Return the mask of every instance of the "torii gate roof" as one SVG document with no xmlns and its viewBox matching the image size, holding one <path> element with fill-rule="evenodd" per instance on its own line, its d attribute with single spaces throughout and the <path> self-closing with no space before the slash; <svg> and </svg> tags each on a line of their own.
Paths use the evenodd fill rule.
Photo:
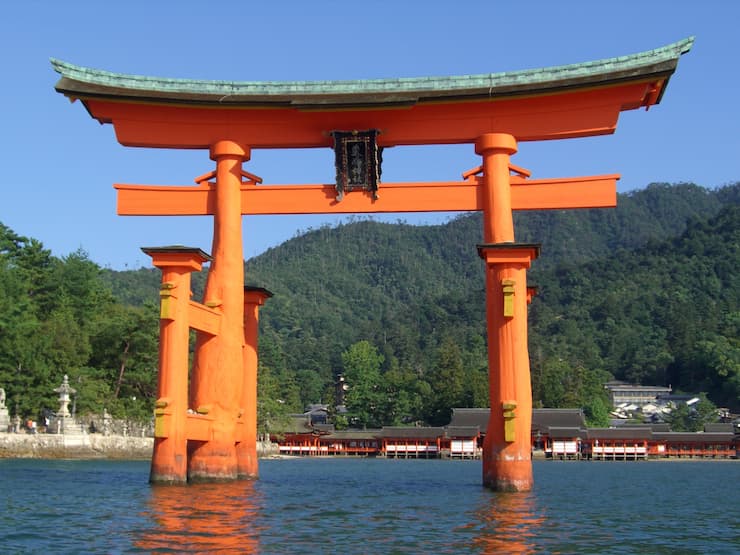
<svg viewBox="0 0 740 555">
<path fill-rule="evenodd" d="M 242 82 L 177 79 L 128 75 L 81 67 L 53 59 L 52 66 L 61 76 L 55 89 L 73 100 L 80 99 L 91 115 L 102 123 L 113 123 L 120 143 L 130 146 L 205 148 L 224 137 L 257 148 L 282 148 L 331 146 L 331 130 L 379 129 L 381 145 L 470 143 L 486 132 L 506 132 L 523 141 L 587 136 L 614 132 L 619 112 L 659 103 L 681 55 L 691 50 L 693 37 L 663 47 L 633 55 L 569 65 L 530 70 L 458 76 L 335 81 Z"/>
</svg>

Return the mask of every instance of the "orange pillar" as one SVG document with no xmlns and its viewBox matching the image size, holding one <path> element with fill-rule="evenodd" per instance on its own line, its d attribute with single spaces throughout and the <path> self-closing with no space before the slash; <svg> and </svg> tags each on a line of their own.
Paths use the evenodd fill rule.
<svg viewBox="0 0 740 555">
<path fill-rule="evenodd" d="M 490 414 L 483 452 L 483 484 L 493 489 L 503 491 L 529 491 L 532 486 L 531 446 L 531 428 L 532 406 L 529 360 L 527 345 L 527 305 L 526 270 L 539 253 L 539 246 L 513 243 L 479 245 L 479 252 L 486 262 L 487 286 L 486 306 L 488 325 Z"/>
<path fill-rule="evenodd" d="M 180 247 L 143 248 L 142 250 L 152 257 L 154 266 L 162 270 L 160 314 L 160 330 L 158 396 L 155 405 L 155 436 L 150 475 L 151 483 L 183 483 L 187 481 L 187 453 L 186 416 L 188 405 L 188 372 L 189 312 L 191 272 L 201 270 L 202 264 L 210 258 L 199 249 Z"/>
<path fill-rule="evenodd" d="M 514 241 L 513 219 L 510 186 L 510 155 L 517 152 L 516 140 L 511 135 L 500 133 L 489 133 L 478 138 L 475 145 L 475 152 L 482 156 L 483 178 L 483 192 L 484 243 L 501 243 Z"/>
<path fill-rule="evenodd" d="M 232 141 L 224 140 L 215 143 L 211 148 L 211 158 L 216 161 L 216 195 L 214 211 L 213 260 L 206 285 L 204 304 L 220 311 L 222 316 L 220 332 L 217 336 L 198 335 L 191 386 L 191 404 L 199 414 L 207 414 L 214 419 L 211 436 L 207 442 L 193 442 L 188 467 L 188 478 L 192 481 L 232 480 L 237 478 L 236 429 L 240 401 L 239 395 L 242 378 L 242 353 L 244 312 L 243 295 L 244 271 L 242 240 L 240 189 L 242 162 L 249 159 L 249 149 Z"/>
<path fill-rule="evenodd" d="M 516 141 L 510 134 L 490 133 L 477 138 L 475 147 L 483 162 L 483 181 L 484 245 L 479 245 L 479 253 L 486 261 L 486 303 L 488 335 L 490 411 L 489 421 L 483 449 L 483 482 L 485 486 L 502 491 L 529 491 L 532 486 L 531 446 L 531 423 L 532 403 L 527 338 L 527 303 L 526 272 L 531 260 L 537 256 L 538 247 L 531 245 L 517 245 L 514 241 L 513 219 L 511 205 L 509 158 L 517 150 Z"/>
<path fill-rule="evenodd" d="M 240 478 L 254 478 L 258 477 L 257 442 L 257 393 L 258 357 L 259 306 L 263 305 L 266 299 L 272 296 L 271 292 L 263 288 L 244 286 L 244 336 L 243 359 L 243 377 L 240 400 L 240 420 L 242 427 L 240 441 L 236 444 L 237 458 L 237 473 Z"/>
</svg>

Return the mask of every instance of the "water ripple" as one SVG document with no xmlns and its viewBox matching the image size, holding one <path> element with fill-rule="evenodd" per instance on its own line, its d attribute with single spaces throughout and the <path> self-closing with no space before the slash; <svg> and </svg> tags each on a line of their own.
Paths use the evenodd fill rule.
<svg viewBox="0 0 740 555">
<path fill-rule="evenodd" d="M 0 530 L 3 553 L 205 553 L 294 554 L 310 552 L 361 554 L 392 553 L 526 553 L 688 553 L 740 553 L 740 505 L 736 502 L 740 471 L 739 462 L 607 462 L 536 462 L 534 491 L 520 494 L 497 494 L 482 487 L 479 461 L 395 461 L 364 459 L 303 459 L 260 462 L 261 480 L 184 486 L 149 486 L 147 462 L 0 460 L 0 502 L 3 509 Z"/>
</svg>

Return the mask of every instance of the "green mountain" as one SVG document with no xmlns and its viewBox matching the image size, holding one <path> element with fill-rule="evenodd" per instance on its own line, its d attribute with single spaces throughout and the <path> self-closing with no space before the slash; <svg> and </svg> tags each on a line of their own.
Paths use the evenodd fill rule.
<svg viewBox="0 0 740 555">
<path fill-rule="evenodd" d="M 372 426 L 420 421 L 445 425 L 452 407 L 486 406 L 488 402 L 483 264 L 476 254 L 482 228 L 480 214 L 465 214 L 440 227 L 387 224 L 355 218 L 337 227 L 314 229 L 246 262 L 247 282 L 268 288 L 276 294 L 261 310 L 259 409 L 261 426 L 318 401 L 335 405 L 335 378 L 341 374 L 348 386 L 345 400 L 349 412 L 336 422 Z M 603 423 L 608 414 L 603 382 L 613 377 L 634 382 L 670 384 L 677 390 L 707 393 L 714 402 L 740 411 L 740 310 L 739 306 L 740 184 L 711 191 L 696 186 L 659 184 L 621 197 L 615 210 L 516 213 L 517 240 L 543 243 L 542 254 L 529 273 L 530 281 L 541 289 L 530 308 L 530 348 L 534 400 L 541 407 L 583 407 L 592 423 Z M 156 390 L 159 270 L 153 269 L 119 272 L 101 269 L 82 250 L 57 259 L 36 240 L 20 236 L 0 223 L 0 380 L 13 414 L 37 419 L 58 405 L 54 391 L 66 373 L 77 392 L 73 402 L 79 413 L 108 411 L 116 417 L 149 419 Z M 193 290 L 200 299 L 205 272 L 194 275 Z"/>
<path fill-rule="evenodd" d="M 317 402 L 335 405 L 335 379 L 341 373 L 349 386 L 345 400 L 349 412 L 337 421 L 369 426 L 415 422 L 446 424 L 451 407 L 487 406 L 488 401 L 483 262 L 476 255 L 482 227 L 480 214 L 465 214 L 441 226 L 411 226 L 354 218 L 336 227 L 314 229 L 246 262 L 247 283 L 268 288 L 276 295 L 261 309 L 260 364 L 260 417 L 263 424 Z M 517 240 L 542 243 L 542 253 L 529 272 L 530 283 L 540 286 L 530 309 L 530 347 L 534 401 L 541 407 L 583 407 L 592 423 L 602 423 L 607 415 L 604 381 L 613 378 L 636 382 L 672 385 L 675 391 L 706 392 L 713 402 L 740 411 L 740 320 L 738 270 L 740 183 L 711 191 L 689 184 L 657 184 L 620 197 L 617 209 L 516 213 Z M 159 271 L 153 268 L 122 272 L 103 270 L 80 251 L 60 259 L 52 256 L 37 240 L 21 237 L 0 223 L 0 381 L 14 414 L 36 417 L 57 405 L 53 391 L 65 372 L 78 392 L 75 402 L 78 412 L 107 410 L 116 416 L 149 418 L 156 389 Z M 193 289 L 199 299 L 206 272 L 194 275 Z"/>
<path fill-rule="evenodd" d="M 290 366 L 319 372 L 327 379 L 341 369 L 340 354 L 348 345 L 367 338 L 385 354 L 387 360 L 428 368 L 430 354 L 446 335 L 453 337 L 460 345 L 477 344 L 485 334 L 483 300 L 483 266 L 474 247 L 481 241 L 481 215 L 470 213 L 441 226 L 412 226 L 359 220 L 333 228 L 314 229 L 247 262 L 247 281 L 270 289 L 276 294 L 263 309 L 264 334 L 280 342 Z M 532 308 L 535 317 L 548 307 L 556 313 L 570 297 L 555 296 L 553 289 L 564 287 L 559 280 L 617 279 L 627 268 L 622 260 L 647 256 L 652 259 L 674 255 L 689 224 L 716 216 L 728 204 L 737 203 L 738 185 L 712 191 L 692 185 L 655 185 L 620 197 L 617 209 L 520 213 L 516 215 L 517 240 L 542 243 L 542 254 L 530 273 L 530 281 L 539 285 L 543 293 Z M 611 366 L 607 370 L 617 376 L 642 377 Z M 655 285 L 648 275 L 640 276 L 646 285 Z M 585 288 L 584 295 L 598 295 L 598 290 Z M 659 380 L 660 374 L 641 376 Z"/>
<path fill-rule="evenodd" d="M 528 275 L 541 290 L 531 307 L 530 345 L 535 399 L 545 405 L 571 405 L 588 396 L 609 376 L 630 381 L 672 384 L 675 389 L 707 391 L 716 402 L 738 408 L 737 295 L 738 285 L 731 268 L 737 268 L 737 213 L 740 184 L 711 191 L 691 184 L 655 184 L 619 197 L 617 209 L 527 212 L 514 215 L 518 241 L 542 243 L 542 253 Z M 383 361 L 379 370 L 388 398 L 405 397 L 401 405 L 387 410 L 409 418 L 431 421 L 444 418 L 444 398 L 458 407 L 487 402 L 483 264 L 475 251 L 482 234 L 481 214 L 464 214 L 442 226 L 422 226 L 381 223 L 357 217 L 337 226 L 311 230 L 246 262 L 247 283 L 268 288 L 276 295 L 262 308 L 261 359 L 264 375 L 275 379 L 272 393 L 297 410 L 312 402 L 332 402 L 334 377 L 347 371 L 346 352 L 359 342 L 366 342 Z M 156 299 L 158 272 L 150 270 L 106 273 L 106 278 L 127 303 Z M 560 396 L 554 394 L 556 382 L 570 384 Z M 195 278 L 194 290 L 202 289 L 204 275 Z M 394 421 L 386 413 L 378 422 Z"/>
</svg>

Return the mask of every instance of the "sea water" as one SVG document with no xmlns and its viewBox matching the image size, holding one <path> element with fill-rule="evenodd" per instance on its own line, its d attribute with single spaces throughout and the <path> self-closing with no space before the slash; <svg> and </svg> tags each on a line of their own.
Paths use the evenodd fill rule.
<svg viewBox="0 0 740 555">
<path fill-rule="evenodd" d="M 260 553 L 267 554 L 318 553 L 365 554 L 388 553 L 740 553 L 740 461 L 534 462 L 534 491 L 516 494 L 493 493 L 481 486 L 481 461 L 401 460 L 322 458 L 260 461 L 260 480 L 181 486 L 149 486 L 147 462 L 0 460 L 0 553 Z"/>
</svg>

